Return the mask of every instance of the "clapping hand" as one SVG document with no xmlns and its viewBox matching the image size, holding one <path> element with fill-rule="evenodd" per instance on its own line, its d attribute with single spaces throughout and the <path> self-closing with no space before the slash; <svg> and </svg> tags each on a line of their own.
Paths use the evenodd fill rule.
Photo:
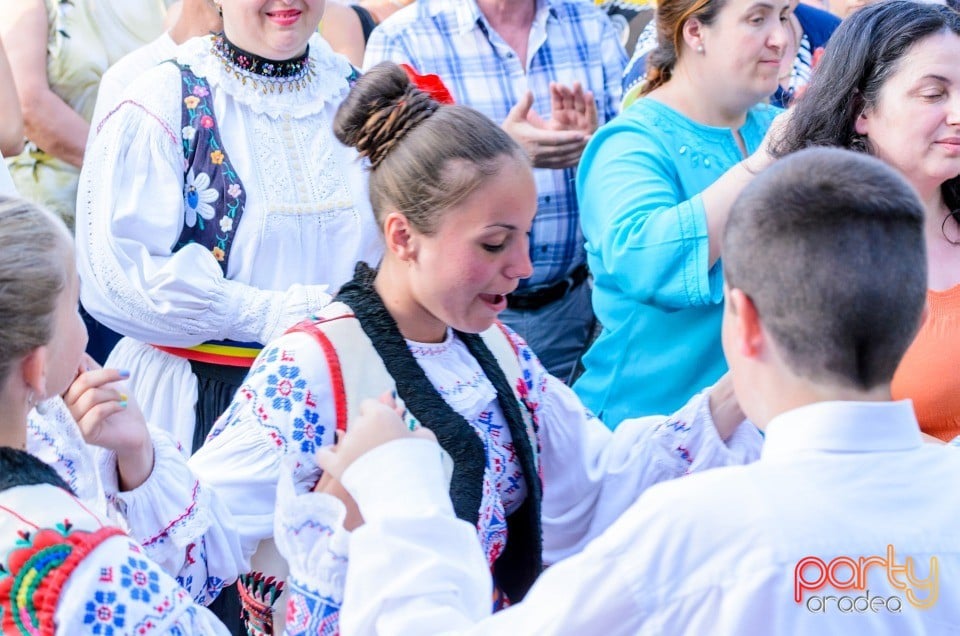
<svg viewBox="0 0 960 636">
<path fill-rule="evenodd" d="M 534 167 L 558 169 L 576 166 L 587 142 L 598 126 L 598 116 L 593 94 L 589 91 L 584 91 L 580 83 L 574 83 L 572 88 L 551 82 L 551 111 L 549 119 L 544 119 L 532 109 L 533 95 L 528 91 L 512 109 L 502 124 L 503 129 L 520 144 L 528 154 Z"/>
</svg>

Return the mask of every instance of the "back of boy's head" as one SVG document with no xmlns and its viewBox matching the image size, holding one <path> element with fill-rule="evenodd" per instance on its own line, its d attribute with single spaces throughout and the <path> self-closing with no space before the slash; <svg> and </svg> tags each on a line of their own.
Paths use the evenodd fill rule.
<svg viewBox="0 0 960 636">
<path fill-rule="evenodd" d="M 46 484 L 53 485 L 73 494 L 70 488 L 54 469 L 37 458 L 24 451 L 0 446 L 0 492 L 19 486 L 24 486 Z"/>
<path fill-rule="evenodd" d="M 821 148 L 800 151 L 777 162 L 755 178 L 734 203 L 724 234 L 722 247 L 724 274 L 729 288 L 738 288 L 751 298 L 763 325 L 794 374 L 817 383 L 866 390 L 889 383 L 919 325 L 927 289 L 926 260 L 923 227 L 924 208 L 913 190 L 899 174 L 877 159 L 845 150 Z"/>
</svg>

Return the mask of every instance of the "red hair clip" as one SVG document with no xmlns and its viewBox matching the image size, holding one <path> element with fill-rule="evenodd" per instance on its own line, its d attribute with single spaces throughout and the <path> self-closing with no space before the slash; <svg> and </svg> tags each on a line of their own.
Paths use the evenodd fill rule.
<svg viewBox="0 0 960 636">
<path fill-rule="evenodd" d="M 400 64 L 399 66 L 404 70 L 410 80 L 416 87 L 430 95 L 432 99 L 442 104 L 454 104 L 455 102 L 450 92 L 439 76 L 432 74 L 426 74 L 422 75 L 418 73 L 409 64 Z"/>
</svg>

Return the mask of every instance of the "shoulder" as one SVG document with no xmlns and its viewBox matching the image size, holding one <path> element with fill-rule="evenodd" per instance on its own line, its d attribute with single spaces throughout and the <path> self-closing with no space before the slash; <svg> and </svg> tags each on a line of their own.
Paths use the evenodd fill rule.
<svg viewBox="0 0 960 636">
<path fill-rule="evenodd" d="M 111 105 L 108 112 L 103 113 L 103 119 L 97 126 L 104 127 L 111 118 L 120 113 L 127 113 L 134 121 L 145 120 L 153 120 L 162 125 L 175 141 L 179 142 L 179 122 L 181 117 L 182 83 L 180 70 L 174 63 L 160 63 L 139 73 L 114 98 L 115 104 Z"/>
<path fill-rule="evenodd" d="M 599 128 L 588 143 L 578 174 L 583 173 L 584 167 L 599 159 L 619 160 L 623 158 L 625 153 L 643 152 L 666 153 L 666 140 L 685 134 L 684 122 L 678 114 L 648 98 L 643 98 L 638 100 L 616 117 Z"/>
<path fill-rule="evenodd" d="M 785 111 L 782 109 L 763 102 L 752 107 L 748 112 L 748 124 L 752 126 L 760 128 L 764 131 L 768 128 L 774 119 Z"/>
<path fill-rule="evenodd" d="M 576 24 L 585 25 L 590 25 L 603 30 L 616 31 L 606 11 L 592 2 L 585 2 L 581 0 L 548 0 L 550 11 L 562 21 L 572 21 Z"/>
<path fill-rule="evenodd" d="M 455 18 L 456 10 L 454 6 L 457 2 L 429 0 L 419 0 L 392 15 L 377 26 L 374 30 L 371 37 L 379 37 L 388 39 L 410 37 L 432 30 L 437 23 L 443 23 Z"/>
</svg>

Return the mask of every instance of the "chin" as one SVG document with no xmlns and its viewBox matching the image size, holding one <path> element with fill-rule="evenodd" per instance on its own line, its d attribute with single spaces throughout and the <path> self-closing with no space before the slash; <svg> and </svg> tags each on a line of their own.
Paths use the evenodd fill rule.
<svg viewBox="0 0 960 636">
<path fill-rule="evenodd" d="M 484 319 L 479 319 L 475 318 L 449 323 L 450 327 L 457 331 L 464 333 L 478 334 L 487 330 L 495 324 L 496 318 Z"/>
</svg>

